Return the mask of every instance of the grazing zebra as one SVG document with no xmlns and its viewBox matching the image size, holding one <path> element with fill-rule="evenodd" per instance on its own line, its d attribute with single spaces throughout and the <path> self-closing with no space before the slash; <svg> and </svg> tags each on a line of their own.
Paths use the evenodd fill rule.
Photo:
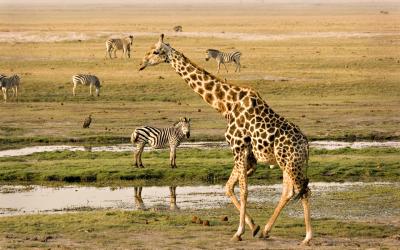
<svg viewBox="0 0 400 250">
<path fill-rule="evenodd" d="M 0 75 L 1 90 L 2 90 L 4 101 L 7 102 L 8 90 L 11 89 L 12 89 L 14 98 L 15 97 L 18 98 L 18 90 L 20 83 L 20 77 L 17 75 L 13 75 L 9 77 L 3 76 L 5 75 Z"/>
<path fill-rule="evenodd" d="M 78 74 L 72 76 L 73 88 L 73 96 L 75 96 L 76 95 L 75 90 L 77 86 L 79 83 L 83 85 L 89 85 L 90 93 L 91 96 L 92 94 L 92 87 L 94 84 L 96 91 L 96 96 L 99 96 L 100 88 L 100 81 L 97 76 L 84 74 Z"/>
<path fill-rule="evenodd" d="M 114 52 L 114 57 L 117 58 L 116 53 L 117 50 L 123 50 L 123 54 L 126 57 L 130 58 L 130 52 L 133 40 L 133 36 L 131 34 L 129 37 L 114 39 L 108 39 L 106 42 L 106 57 L 108 53 L 108 55 L 110 59 L 112 59 L 111 52 Z"/>
<path fill-rule="evenodd" d="M 165 148 L 168 144 L 170 148 L 170 164 L 172 168 L 176 168 L 176 149 L 180 144 L 184 137 L 190 138 L 190 119 L 186 118 L 180 118 L 181 119 L 171 127 L 167 128 L 160 128 L 162 129 L 147 126 L 139 127 L 135 129 L 131 136 L 131 142 L 136 144 L 137 147 L 135 155 L 135 167 L 144 167 L 142 162 L 141 157 L 145 144 L 149 143 L 152 148 Z"/>
<path fill-rule="evenodd" d="M 218 70 L 217 73 L 219 73 L 221 62 L 225 67 L 225 68 L 228 73 L 228 70 L 225 64 L 225 63 L 229 63 L 233 62 L 237 65 L 236 66 L 235 72 L 239 71 L 240 73 L 240 60 L 241 52 L 237 51 L 228 53 L 222 52 L 218 50 L 214 49 L 208 49 L 206 52 L 206 56 L 205 60 L 207 61 L 211 58 L 214 58 L 217 62 L 218 66 Z"/>
<path fill-rule="evenodd" d="M 181 25 L 176 25 L 178 26 L 173 27 L 173 30 L 176 32 L 182 32 L 183 30 Z"/>
</svg>

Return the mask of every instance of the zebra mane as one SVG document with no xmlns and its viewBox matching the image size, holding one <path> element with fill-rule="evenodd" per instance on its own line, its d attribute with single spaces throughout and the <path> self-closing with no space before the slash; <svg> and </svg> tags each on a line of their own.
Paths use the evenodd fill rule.
<svg viewBox="0 0 400 250">
<path fill-rule="evenodd" d="M 218 56 L 217 55 L 221 52 L 219 50 L 213 49 L 208 49 L 206 52 L 212 57 L 214 58 Z"/>
</svg>

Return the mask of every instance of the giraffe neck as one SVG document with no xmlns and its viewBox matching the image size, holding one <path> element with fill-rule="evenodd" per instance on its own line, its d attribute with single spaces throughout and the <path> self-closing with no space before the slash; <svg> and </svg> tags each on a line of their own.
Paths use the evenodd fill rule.
<svg viewBox="0 0 400 250">
<path fill-rule="evenodd" d="M 233 105 L 239 100 L 240 100 L 239 95 L 241 88 L 229 84 L 217 78 L 192 62 L 180 52 L 173 49 L 172 48 L 168 56 L 171 65 L 175 70 L 186 82 L 193 90 L 195 92 L 201 96 L 205 102 L 225 116 L 231 111 Z"/>
</svg>

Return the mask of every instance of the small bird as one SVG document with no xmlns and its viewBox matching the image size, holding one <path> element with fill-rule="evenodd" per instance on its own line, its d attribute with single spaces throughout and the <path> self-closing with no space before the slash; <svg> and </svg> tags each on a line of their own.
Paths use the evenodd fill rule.
<svg viewBox="0 0 400 250">
<path fill-rule="evenodd" d="M 89 128 L 90 125 L 92 121 L 91 114 L 89 116 L 85 118 L 83 125 L 83 128 Z"/>
</svg>

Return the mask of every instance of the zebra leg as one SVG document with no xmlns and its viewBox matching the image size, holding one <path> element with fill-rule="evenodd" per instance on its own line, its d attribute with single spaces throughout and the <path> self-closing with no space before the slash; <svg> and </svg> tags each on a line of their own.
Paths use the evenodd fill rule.
<svg viewBox="0 0 400 250">
<path fill-rule="evenodd" d="M 170 193 L 170 210 L 178 210 L 179 208 L 176 203 L 176 186 L 171 186 L 169 187 Z"/>
<path fill-rule="evenodd" d="M 220 64 L 222 63 L 218 62 L 218 67 L 217 74 L 219 74 L 220 68 Z"/>
<path fill-rule="evenodd" d="M 144 166 L 142 162 L 142 154 L 144 150 L 145 143 L 141 143 L 143 144 L 140 146 L 139 156 L 138 160 L 139 158 L 138 164 L 139 162 L 139 167 L 142 168 L 144 168 Z"/>
<path fill-rule="evenodd" d="M 92 96 L 92 84 L 89 85 L 90 92 L 90 96 Z"/>
<path fill-rule="evenodd" d="M 113 50 L 114 54 L 114 58 L 117 58 L 116 51 L 116 49 Z"/>
<path fill-rule="evenodd" d="M 171 145 L 170 152 L 170 162 L 171 168 L 176 168 L 176 147 L 174 144 L 172 147 Z"/>
<path fill-rule="evenodd" d="M 141 160 L 141 156 L 145 145 L 145 143 L 141 142 L 137 144 L 137 149 L 135 155 L 135 166 L 138 168 L 142 168 L 144 167 Z"/>
<path fill-rule="evenodd" d="M 73 90 L 73 96 L 76 96 L 75 90 L 77 85 L 75 84 L 77 83 L 74 83 Z"/>
<path fill-rule="evenodd" d="M 134 187 L 135 199 L 135 205 L 138 210 L 145 210 L 145 206 L 143 201 L 142 198 L 141 194 L 142 192 L 142 187 Z"/>
<path fill-rule="evenodd" d="M 224 62 L 223 64 L 225 68 L 227 73 L 228 73 L 228 70 Z"/>
<path fill-rule="evenodd" d="M 100 90 L 99 88 L 98 88 L 96 88 L 95 92 L 96 90 L 96 95 L 98 98 Z"/>
<path fill-rule="evenodd" d="M 2 90 L 4 102 L 7 102 L 7 91 L 5 87 L 2 87 Z"/>
<path fill-rule="evenodd" d="M 236 67 L 235 72 L 240 72 L 240 66 L 241 68 L 240 62 L 236 62 Z"/>
</svg>

